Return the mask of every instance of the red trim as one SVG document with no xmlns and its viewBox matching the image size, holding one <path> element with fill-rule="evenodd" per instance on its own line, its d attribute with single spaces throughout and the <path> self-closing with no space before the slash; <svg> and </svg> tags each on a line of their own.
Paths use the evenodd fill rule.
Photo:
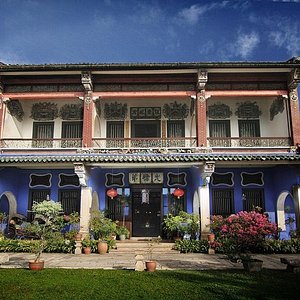
<svg viewBox="0 0 300 300">
<path fill-rule="evenodd" d="M 288 91 L 284 90 L 222 90 L 218 91 L 206 91 L 206 97 L 215 96 L 215 97 L 222 96 L 238 97 L 241 96 L 271 96 L 288 95 Z"/>
<path fill-rule="evenodd" d="M 42 93 L 5 93 L 3 94 L 3 98 L 16 99 L 20 99 L 24 100 L 29 99 L 53 99 L 62 98 L 66 99 L 67 98 L 74 98 L 83 97 L 85 93 L 81 92 L 52 92 L 46 93 L 48 92 L 44 92 Z"/>
</svg>

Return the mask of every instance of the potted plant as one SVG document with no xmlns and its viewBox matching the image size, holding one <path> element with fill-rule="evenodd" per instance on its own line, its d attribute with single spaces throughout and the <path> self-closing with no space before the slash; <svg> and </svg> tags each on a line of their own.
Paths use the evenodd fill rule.
<svg viewBox="0 0 300 300">
<path fill-rule="evenodd" d="M 92 251 L 92 242 L 90 234 L 87 234 L 82 241 L 83 250 L 85 254 L 90 254 Z"/>
<path fill-rule="evenodd" d="M 156 260 L 153 259 L 153 251 L 156 244 L 160 243 L 161 239 L 160 237 L 156 237 L 158 238 L 153 238 L 149 240 L 148 245 L 148 260 L 145 261 L 146 270 L 149 272 L 155 272 L 157 267 L 157 263 Z"/>
<path fill-rule="evenodd" d="M 94 213 L 93 211 L 93 216 L 90 221 L 90 226 L 95 240 L 98 240 L 98 250 L 99 254 L 105 254 L 109 249 L 107 242 L 107 241 L 111 241 L 111 235 L 117 231 L 117 224 L 110 219 L 105 217 L 104 212 L 100 211 L 95 211 Z"/>
<path fill-rule="evenodd" d="M 35 202 L 32 207 L 32 211 L 34 214 L 34 221 L 31 227 L 31 229 L 35 235 L 38 239 L 37 241 L 33 241 L 32 251 L 35 255 L 35 259 L 29 262 L 29 268 L 32 270 L 40 270 L 44 268 L 44 261 L 39 259 L 47 244 L 46 238 L 49 233 L 60 230 L 61 225 L 60 222 L 60 216 L 62 212 L 62 207 L 59 202 L 55 202 L 51 200 L 45 200 L 38 203 Z"/>
<path fill-rule="evenodd" d="M 117 228 L 117 233 L 118 235 L 120 240 L 122 241 L 129 237 L 129 233 L 130 233 L 128 229 L 126 229 L 128 228 L 124 226 L 120 226 L 118 227 Z"/>
</svg>

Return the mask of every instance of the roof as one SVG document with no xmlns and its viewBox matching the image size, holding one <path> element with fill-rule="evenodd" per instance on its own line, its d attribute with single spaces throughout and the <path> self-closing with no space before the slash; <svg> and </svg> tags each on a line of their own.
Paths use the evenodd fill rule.
<svg viewBox="0 0 300 300">
<path fill-rule="evenodd" d="M 183 69 L 216 68 L 255 68 L 259 67 L 270 68 L 276 68 L 281 67 L 283 68 L 300 67 L 300 58 L 293 58 L 284 62 L 212 62 L 179 62 L 157 63 L 86 63 L 55 64 L 0 64 L 0 71 L 10 72 L 21 71 L 82 71 L 86 70 L 93 71 L 104 71 L 113 70 L 117 71 L 126 70 L 154 70 Z"/>
<path fill-rule="evenodd" d="M 31 163 L 77 163 L 139 163 L 163 163 L 170 162 L 193 163 L 209 161 L 217 162 L 218 161 L 238 162 L 247 161 L 265 161 L 276 162 L 280 161 L 295 162 L 300 162 L 300 154 L 291 153 L 256 154 L 221 154 L 211 153 L 205 154 L 183 153 L 178 153 L 174 154 L 100 154 L 91 154 L 69 155 L 2 155 L 0 157 L 0 164 Z"/>
</svg>

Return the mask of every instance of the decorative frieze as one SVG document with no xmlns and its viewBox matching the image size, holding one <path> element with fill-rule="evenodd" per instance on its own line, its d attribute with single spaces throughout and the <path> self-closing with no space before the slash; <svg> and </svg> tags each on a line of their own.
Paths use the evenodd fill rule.
<svg viewBox="0 0 300 300">
<path fill-rule="evenodd" d="M 22 105 L 19 100 L 7 100 L 6 103 L 8 111 L 11 115 L 12 116 L 16 118 L 19 122 L 23 121 L 24 113 L 22 106 Z"/>
<path fill-rule="evenodd" d="M 124 186 L 124 173 L 120 173 L 114 174 L 110 173 L 106 173 L 105 175 L 106 179 L 105 185 L 106 187 L 115 186 L 121 187 Z"/>
<path fill-rule="evenodd" d="M 31 113 L 30 117 L 35 120 L 40 121 L 46 121 L 53 120 L 58 117 L 58 110 L 57 105 L 56 103 L 46 102 L 41 102 L 37 103 L 33 103 Z"/>
<path fill-rule="evenodd" d="M 262 113 L 259 108 L 259 107 L 256 103 L 256 102 L 247 101 L 242 103 L 237 103 L 238 107 L 235 113 L 238 118 L 253 119 L 257 119 Z"/>
<path fill-rule="evenodd" d="M 108 120 L 124 120 L 127 116 L 127 104 L 117 103 L 119 102 L 116 102 L 112 103 L 105 103 L 104 108 L 104 118 Z"/>
<path fill-rule="evenodd" d="M 207 114 L 209 118 L 214 119 L 226 119 L 231 117 L 232 113 L 229 106 L 223 103 L 218 103 L 208 106 L 208 109 Z"/>
<path fill-rule="evenodd" d="M 82 104 L 66 104 L 62 106 L 59 112 L 59 117 L 64 120 L 82 120 L 83 118 L 83 108 Z"/>
<path fill-rule="evenodd" d="M 187 182 L 186 181 L 186 175 L 188 175 L 184 172 L 180 173 L 173 173 L 169 172 L 167 175 L 168 181 L 167 180 L 167 185 L 171 187 L 180 185 L 182 186 L 186 186 Z"/>
<path fill-rule="evenodd" d="M 272 121 L 274 118 L 278 113 L 282 113 L 284 110 L 284 97 L 280 96 L 278 96 L 272 103 L 270 109 L 270 120 Z"/>
<path fill-rule="evenodd" d="M 31 88 L 32 92 L 58 92 L 58 85 L 52 85 L 48 84 L 50 85 L 33 85 Z"/>
<path fill-rule="evenodd" d="M 185 119 L 188 115 L 189 109 L 187 105 L 186 104 L 178 103 L 176 101 L 174 102 L 169 104 L 165 104 L 163 107 L 163 113 L 164 117 L 171 120 L 180 119 Z"/>
<path fill-rule="evenodd" d="M 133 119 L 161 119 L 161 108 L 159 107 L 133 107 L 131 108 L 130 109 L 130 118 Z"/>
<path fill-rule="evenodd" d="M 59 173 L 59 184 L 58 182 L 59 187 L 74 186 L 78 187 L 80 185 L 79 183 L 79 179 L 77 175 L 75 174 L 65 174 L 61 173 L 60 175 Z"/>
<path fill-rule="evenodd" d="M 47 187 L 51 187 L 51 180 L 52 176 L 49 172 L 48 174 L 30 174 L 30 180 L 29 187 L 35 187 L 40 186 Z"/>
</svg>

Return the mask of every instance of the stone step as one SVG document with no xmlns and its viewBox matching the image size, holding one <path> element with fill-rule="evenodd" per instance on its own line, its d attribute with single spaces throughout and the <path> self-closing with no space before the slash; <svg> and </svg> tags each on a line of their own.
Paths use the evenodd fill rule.
<svg viewBox="0 0 300 300">
<path fill-rule="evenodd" d="M 147 253 L 149 252 L 149 242 L 143 241 L 130 240 L 127 240 L 123 241 L 116 241 L 116 249 L 112 249 L 111 252 L 128 253 L 142 252 Z M 174 243 L 170 242 L 161 242 L 159 243 L 154 243 L 152 250 L 153 253 L 167 253 L 171 254 L 172 253 L 178 253 L 178 251 L 174 250 L 173 251 Z"/>
</svg>

